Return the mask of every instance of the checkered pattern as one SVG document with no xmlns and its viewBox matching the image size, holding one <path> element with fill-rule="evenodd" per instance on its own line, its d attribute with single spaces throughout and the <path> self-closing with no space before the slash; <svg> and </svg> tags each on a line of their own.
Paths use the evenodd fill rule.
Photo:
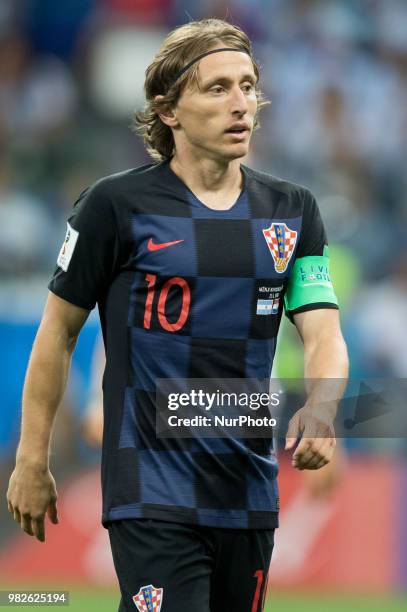
<svg viewBox="0 0 407 612">
<path fill-rule="evenodd" d="M 151 585 L 141 587 L 138 593 L 133 596 L 133 600 L 139 612 L 160 612 L 162 603 L 163 589 L 154 587 Z"/>
<path fill-rule="evenodd" d="M 294 250 L 298 232 L 291 229 L 284 223 L 273 223 L 269 228 L 263 229 L 263 233 L 273 258 L 275 265 L 276 272 L 284 272 L 286 269 Z"/>
<path fill-rule="evenodd" d="M 274 528 L 277 524 L 278 496 L 276 482 L 278 467 L 269 439 L 162 439 L 155 436 L 155 382 L 157 378 L 270 378 L 282 307 L 272 317 L 257 313 L 258 300 L 274 298 L 282 303 L 293 261 L 308 249 L 322 251 L 325 238 L 322 228 L 313 225 L 313 232 L 300 241 L 306 195 L 303 189 L 242 166 L 246 187 L 229 211 L 213 211 L 198 200 L 172 170 L 166 161 L 108 177 L 82 195 L 69 221 L 79 236 L 67 273 L 57 270 L 49 286 L 59 296 L 85 308 L 98 301 L 107 349 L 107 362 L 104 380 L 105 413 L 107 422 L 102 457 L 103 521 L 142 517 L 222 527 L 251 528 Z M 283 250 L 284 270 L 276 271 L 270 256 L 279 248 Z M 175 243 L 151 252 L 147 246 L 151 238 L 156 245 Z"/>
</svg>

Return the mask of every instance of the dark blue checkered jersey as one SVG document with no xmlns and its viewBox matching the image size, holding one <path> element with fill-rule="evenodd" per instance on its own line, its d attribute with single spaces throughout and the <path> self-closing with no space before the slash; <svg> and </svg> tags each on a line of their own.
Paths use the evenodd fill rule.
<svg viewBox="0 0 407 612">
<path fill-rule="evenodd" d="M 277 462 L 272 447 L 261 439 L 164 439 L 155 436 L 155 382 L 157 378 L 269 378 L 283 306 L 283 299 L 294 260 L 305 255 L 322 255 L 326 237 L 315 200 L 308 190 L 241 165 L 245 187 L 230 210 L 214 211 L 198 200 L 166 162 L 147 165 L 104 178 L 81 194 L 68 221 L 68 231 L 49 290 L 79 307 L 91 309 L 98 303 L 107 359 L 103 383 L 105 420 L 102 462 L 103 524 L 116 519 L 144 517 L 222 527 L 274 528 L 278 520 Z M 264 293 L 264 288 L 273 288 L 272 299 Z"/>
</svg>

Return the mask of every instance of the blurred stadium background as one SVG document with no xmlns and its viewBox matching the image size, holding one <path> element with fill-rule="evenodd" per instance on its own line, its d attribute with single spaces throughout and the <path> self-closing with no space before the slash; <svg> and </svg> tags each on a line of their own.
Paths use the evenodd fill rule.
<svg viewBox="0 0 407 612">
<path fill-rule="evenodd" d="M 247 31 L 262 69 L 262 88 L 273 103 L 263 111 L 261 130 L 255 133 L 247 164 L 306 185 L 316 194 L 326 225 L 331 247 L 332 272 L 342 307 L 342 322 L 351 357 L 352 377 L 406 377 L 407 367 L 407 73 L 407 1 L 398 0 L 147 0 L 0 0 L 0 341 L 1 361 L 0 484 L 0 588 L 70 588 L 72 610 L 115 610 L 118 594 L 106 533 L 100 525 L 99 452 L 88 446 L 81 434 L 81 423 L 90 392 L 90 366 L 99 324 L 93 312 L 82 334 L 74 358 L 69 388 L 58 416 L 51 465 L 59 487 L 60 526 L 48 526 L 45 546 L 22 534 L 7 513 L 5 495 L 19 431 L 21 387 L 29 353 L 46 296 L 46 287 L 65 233 L 65 219 L 79 191 L 101 176 L 149 161 L 142 144 L 129 130 L 133 110 L 143 105 L 143 73 L 168 30 L 189 20 L 212 16 L 226 18 Z M 282 455 L 281 480 L 282 511 L 267 600 L 268 610 L 389 610 L 407 609 L 407 442 L 397 438 L 345 441 L 346 455 L 336 486 L 323 494 L 315 493 Z M 293 325 L 284 323 L 275 372 L 281 377 L 301 377 L 302 357 Z"/>
</svg>

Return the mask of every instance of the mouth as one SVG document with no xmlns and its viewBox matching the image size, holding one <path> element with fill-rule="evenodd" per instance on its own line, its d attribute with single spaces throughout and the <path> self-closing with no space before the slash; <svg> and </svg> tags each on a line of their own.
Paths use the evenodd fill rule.
<svg viewBox="0 0 407 612">
<path fill-rule="evenodd" d="M 249 130 L 233 131 L 233 132 L 228 130 L 226 133 L 234 142 L 243 142 L 247 138 L 249 134 Z"/>
<path fill-rule="evenodd" d="M 249 130 L 246 128 L 242 128 L 236 129 L 238 128 L 234 129 L 230 129 L 225 131 L 225 133 L 231 136 L 235 139 L 239 140 L 243 140 L 249 133 Z"/>
<path fill-rule="evenodd" d="M 233 127 L 226 130 L 224 130 L 228 133 L 240 133 L 244 132 L 249 131 L 249 129 L 248 127 L 244 125 L 240 125 L 240 126 Z"/>
</svg>

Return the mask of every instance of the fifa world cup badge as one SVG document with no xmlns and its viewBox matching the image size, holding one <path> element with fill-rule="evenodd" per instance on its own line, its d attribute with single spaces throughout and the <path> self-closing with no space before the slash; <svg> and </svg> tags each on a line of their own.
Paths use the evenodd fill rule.
<svg viewBox="0 0 407 612">
<path fill-rule="evenodd" d="M 67 271 L 79 236 L 79 232 L 72 228 L 68 222 L 67 225 L 67 230 L 64 242 L 59 253 L 57 261 L 57 265 L 61 268 L 66 272 Z"/>
<path fill-rule="evenodd" d="M 262 229 L 267 245 L 273 258 L 275 270 L 279 273 L 285 272 L 294 250 L 297 238 L 297 232 L 291 229 L 284 223 L 272 223 L 270 227 Z"/>
<path fill-rule="evenodd" d="M 157 588 L 150 584 L 141 587 L 137 594 L 133 596 L 133 601 L 136 607 L 139 612 L 160 612 L 162 604 L 163 598 L 163 588 Z"/>
</svg>

